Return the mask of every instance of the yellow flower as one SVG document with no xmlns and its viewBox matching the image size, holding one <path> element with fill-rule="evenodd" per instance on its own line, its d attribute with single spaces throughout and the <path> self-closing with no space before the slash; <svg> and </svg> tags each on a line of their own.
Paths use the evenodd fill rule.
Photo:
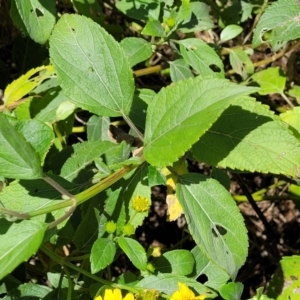
<svg viewBox="0 0 300 300">
<path fill-rule="evenodd" d="M 170 299 L 171 300 L 201 300 L 205 299 L 205 295 L 203 295 L 195 296 L 194 292 L 185 284 L 180 282 L 178 282 L 179 290 L 173 293 Z"/>
<path fill-rule="evenodd" d="M 145 197 L 138 195 L 133 198 L 132 199 L 132 205 L 133 209 L 137 211 L 138 212 L 144 212 L 148 210 L 150 206 L 149 199 Z"/>
<path fill-rule="evenodd" d="M 123 299 L 120 289 L 116 289 L 112 290 L 110 289 L 106 289 L 104 295 L 104 299 L 103 298 L 102 296 L 98 295 L 98 296 L 94 298 L 94 300 L 134 300 L 134 295 L 131 293 L 126 294 L 126 295 Z"/>
</svg>

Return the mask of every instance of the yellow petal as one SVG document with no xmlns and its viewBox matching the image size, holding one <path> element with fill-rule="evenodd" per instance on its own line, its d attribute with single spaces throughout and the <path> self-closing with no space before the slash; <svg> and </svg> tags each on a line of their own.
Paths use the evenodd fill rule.
<svg viewBox="0 0 300 300">
<path fill-rule="evenodd" d="M 134 300 L 134 295 L 132 293 L 128 293 L 124 298 L 124 300 Z"/>
<path fill-rule="evenodd" d="M 110 289 L 106 289 L 105 292 L 104 296 L 104 300 L 113 300 L 113 291 Z"/>
<path fill-rule="evenodd" d="M 120 289 L 114 289 L 113 294 L 113 298 L 110 300 L 122 300 L 122 296 L 121 291 Z"/>
<path fill-rule="evenodd" d="M 183 299 L 187 300 L 196 298 L 195 297 L 195 296 L 194 292 L 190 289 L 189 288 L 186 284 L 178 282 L 180 283 L 178 283 L 179 286 L 179 290 L 183 298 Z"/>
<path fill-rule="evenodd" d="M 169 221 L 173 221 L 177 220 L 180 216 L 182 214 L 183 210 L 175 194 L 170 195 L 168 194 L 166 198 L 166 202 L 168 206 L 168 209 Z"/>
<path fill-rule="evenodd" d="M 181 293 L 179 292 L 181 291 L 177 291 L 173 293 L 170 299 L 171 300 L 184 300 L 182 297 Z"/>
<path fill-rule="evenodd" d="M 98 296 L 93 299 L 95 300 L 103 300 L 101 296 L 99 294 Z"/>
</svg>

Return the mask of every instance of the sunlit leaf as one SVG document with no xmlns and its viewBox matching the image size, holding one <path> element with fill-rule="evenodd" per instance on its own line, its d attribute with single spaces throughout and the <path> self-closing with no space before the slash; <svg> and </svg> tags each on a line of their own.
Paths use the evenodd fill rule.
<svg viewBox="0 0 300 300">
<path fill-rule="evenodd" d="M 113 241 L 109 239 L 105 238 L 100 238 L 96 240 L 96 241 L 93 245 L 91 252 L 90 260 L 91 264 L 91 270 L 92 274 L 96 273 L 104 268 L 113 262 L 114 256 L 116 252 L 116 247 Z"/>
<path fill-rule="evenodd" d="M 5 116 L 0 114 L 0 162 L 1 166 L 0 171 L 0 175 L 10 178 L 23 179 L 36 179 L 42 177 L 41 161 L 39 156 L 33 147 L 9 120 Z"/>
<path fill-rule="evenodd" d="M 107 116 L 117 116 L 126 115 L 129 113 L 134 91 L 134 86 L 133 75 L 128 60 L 119 44 L 99 25 L 84 16 L 64 14 L 57 23 L 50 38 L 50 57 L 65 95 L 69 97 L 72 102 L 78 106 L 97 114 Z"/>
<path fill-rule="evenodd" d="M 177 186 L 176 192 L 184 211 L 190 231 L 196 243 L 210 260 L 226 272 L 233 279 L 235 278 L 239 269 L 245 262 L 247 255 L 248 242 L 245 224 L 239 210 L 229 192 L 217 181 L 199 174 L 194 173 L 191 173 L 180 176 L 180 182 Z"/>
<path fill-rule="evenodd" d="M 117 241 L 119 246 L 123 250 L 135 267 L 142 271 L 145 271 L 147 267 L 147 258 L 146 253 L 144 249 L 141 244 L 134 240 L 130 238 L 126 237 L 119 237 Z"/>
<path fill-rule="evenodd" d="M 28 72 L 17 79 L 7 86 L 4 92 L 4 96 L 3 100 L 6 106 L 18 100 L 19 100 L 41 84 L 41 82 L 50 77 L 54 75 L 54 70 L 52 66 L 42 66 L 37 68 L 29 70 Z"/>
<path fill-rule="evenodd" d="M 272 3 L 265 11 L 261 17 L 254 31 L 252 43 L 254 49 L 263 43 L 268 42 L 274 47 L 283 43 L 296 39 L 300 37 L 299 27 L 299 23 L 300 5 L 298 0 L 279 0 Z"/>
<path fill-rule="evenodd" d="M 208 79 L 204 80 L 199 77 L 177 82 L 161 90 L 153 99 L 149 105 L 147 113 L 146 123 L 144 155 L 147 161 L 154 166 L 163 167 L 169 165 L 183 155 L 216 120 L 234 99 L 255 91 L 257 89 L 236 85 L 226 80 L 216 79 Z"/>
<path fill-rule="evenodd" d="M 300 177 L 300 144 L 297 138 L 292 133 L 287 125 L 274 116 L 268 107 L 254 101 L 254 99 L 245 97 L 234 102 L 231 106 L 226 109 L 216 122 L 200 139 L 192 148 L 193 155 L 198 160 L 217 166 L 253 172 L 259 172 L 279 174 L 283 174 L 294 177 Z"/>
<path fill-rule="evenodd" d="M 125 53 L 129 60 L 130 64 L 131 67 L 149 58 L 152 54 L 152 47 L 150 43 L 145 40 L 141 38 L 132 37 L 128 37 L 123 39 L 120 43 L 120 44 L 124 50 Z"/>
<path fill-rule="evenodd" d="M 29 259 L 31 255 L 35 254 L 42 242 L 47 225 L 46 223 L 33 220 L 24 220 L 18 223 L 11 223 L 4 219 L 0 219 L 0 225 L 1 229 L 0 238 L 0 279 L 9 274 L 17 267 L 20 263 Z"/>
<path fill-rule="evenodd" d="M 18 0 L 13 0 L 15 3 L 18 12 L 20 16 L 28 34 L 35 42 L 42 44 L 46 43 L 50 35 L 56 21 L 56 8 L 54 0 L 32 0 L 28 1 Z"/>
</svg>

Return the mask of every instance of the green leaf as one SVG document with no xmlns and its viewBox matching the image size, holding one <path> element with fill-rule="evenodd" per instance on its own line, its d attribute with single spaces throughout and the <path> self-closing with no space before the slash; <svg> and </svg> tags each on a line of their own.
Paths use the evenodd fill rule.
<svg viewBox="0 0 300 300">
<path fill-rule="evenodd" d="M 91 249 L 95 241 L 104 234 L 105 230 L 104 227 L 104 223 L 107 222 L 107 218 L 101 222 L 101 213 L 103 210 L 104 203 L 99 201 L 101 193 L 98 200 L 98 204 L 94 204 L 96 200 L 89 204 L 87 211 L 85 211 L 81 221 L 77 228 L 75 233 L 72 239 L 72 241 L 80 252 L 89 253 L 91 252 Z"/>
<path fill-rule="evenodd" d="M 64 120 L 74 113 L 76 107 L 72 102 L 68 101 L 63 101 L 58 107 L 56 111 L 56 121 Z"/>
<path fill-rule="evenodd" d="M 21 285 L 22 282 L 13 276 L 13 275 L 10 274 L 8 275 L 0 281 L 0 292 L 1 294 L 5 294 Z"/>
<path fill-rule="evenodd" d="M 151 191 L 148 182 L 148 167 L 144 164 L 137 168 L 134 172 L 123 184 L 123 188 L 120 196 L 122 199 L 126 199 L 124 204 L 126 208 L 126 210 L 129 215 L 130 224 L 136 228 L 143 224 L 144 219 L 148 216 L 149 211 L 147 210 L 143 212 L 138 212 L 132 208 L 132 199 L 138 196 L 146 198 L 150 208 L 151 200 Z"/>
<path fill-rule="evenodd" d="M 56 8 L 54 0 L 32 0 L 28 1 L 18 0 L 13 0 L 20 15 L 25 27 L 27 32 L 31 38 L 36 42 L 41 44 L 45 44 L 48 40 L 52 30 L 56 21 Z"/>
<path fill-rule="evenodd" d="M 156 276 L 150 275 L 142 279 L 137 285 L 139 287 L 149 289 L 154 289 L 158 291 L 167 295 L 171 295 L 178 290 L 178 282 L 184 283 L 188 286 L 192 288 L 197 294 L 201 295 L 205 294 L 208 299 L 212 299 L 216 297 L 216 293 L 194 279 L 188 278 L 185 276 L 170 274 L 164 274 L 160 273 Z"/>
<path fill-rule="evenodd" d="M 14 0 L 15 1 L 10 1 L 11 6 L 10 9 L 10 16 L 15 26 L 21 31 L 23 35 L 25 35 L 29 36 L 29 35 L 26 28 L 24 23 L 19 13 L 16 3 L 16 1 Z"/>
<path fill-rule="evenodd" d="M 45 80 L 54 75 L 54 70 L 52 66 L 42 66 L 30 70 L 25 74 L 21 76 L 15 80 L 7 86 L 4 92 L 4 96 L 3 100 L 6 106 L 15 102 L 19 100 L 33 90 L 40 84 Z"/>
<path fill-rule="evenodd" d="M 143 101 L 147 104 L 151 103 L 153 99 L 156 94 L 153 90 L 149 89 L 137 89 L 135 93 L 136 93 L 136 95 L 139 99 Z"/>
<path fill-rule="evenodd" d="M 209 11 L 210 10 L 209 6 L 204 3 L 200 2 L 191 2 L 190 4 L 191 16 L 190 20 L 182 23 L 177 27 L 178 30 L 184 33 L 186 33 L 198 31 L 204 31 L 210 29 L 214 27 L 214 24 L 210 16 Z M 180 19 L 176 21 L 179 22 L 183 22 Z M 180 14 L 179 17 L 181 17 Z"/>
<path fill-rule="evenodd" d="M 76 144 L 73 146 L 74 152 L 72 156 L 66 161 L 61 170 L 60 176 L 64 177 L 68 181 L 76 183 L 82 183 L 83 177 L 85 181 L 94 175 L 92 171 L 88 166 L 93 162 L 95 158 L 100 156 L 104 154 L 104 153 L 112 148 L 118 147 L 118 145 L 108 141 L 101 141 L 88 141 Z"/>
<path fill-rule="evenodd" d="M 230 185 L 231 183 L 230 178 L 226 172 L 225 170 L 219 169 L 215 167 L 212 168 L 211 177 L 213 178 L 220 182 L 225 188 L 225 189 L 229 191 L 230 189 Z"/>
<path fill-rule="evenodd" d="M 57 23 L 50 38 L 50 57 L 65 95 L 71 98 L 69 99 L 78 106 L 97 114 L 105 116 L 115 116 L 128 115 L 132 101 L 134 90 L 134 84 L 133 75 L 128 60 L 119 44 L 101 27 L 93 21 L 82 16 L 64 14 Z"/>
<path fill-rule="evenodd" d="M 25 299 L 30 299 L 35 300 L 44 299 L 52 290 L 52 289 L 48 287 L 43 285 L 39 285 L 35 283 L 27 283 L 20 285 L 18 288 L 14 289 L 8 293 L 5 297 L 6 300 Z"/>
<path fill-rule="evenodd" d="M 11 183 L 2 190 L 1 195 L 1 202 L 4 207 L 8 209 L 22 213 L 26 213 L 34 211 L 40 208 L 45 208 L 61 201 L 61 194 L 55 189 L 51 186 L 45 181 L 41 179 L 35 180 L 24 180 L 16 181 Z M 72 194 L 76 194 L 79 190 L 78 187 L 70 183 L 59 176 L 53 175 L 48 174 L 52 179 Z M 56 210 L 51 213 L 47 215 L 43 214 L 35 217 L 37 220 L 46 222 L 53 221 L 53 218 L 57 219 L 62 216 L 65 212 L 65 208 Z M 64 224 L 60 224 L 61 227 Z"/>
<path fill-rule="evenodd" d="M 224 42 L 232 39 L 238 36 L 243 30 L 244 29 L 240 26 L 233 24 L 227 26 L 221 31 L 220 38 L 220 42 Z"/>
<path fill-rule="evenodd" d="M 79 13 L 87 17 L 100 24 L 103 23 L 104 19 L 104 14 L 99 2 L 95 0 L 73 0 L 72 2 L 78 12 Z"/>
<path fill-rule="evenodd" d="M 39 155 L 41 161 L 43 162 L 48 152 L 50 147 L 54 140 L 54 134 L 51 127 L 37 120 L 21 120 L 16 124 L 16 128 L 25 138 L 33 147 Z"/>
<path fill-rule="evenodd" d="M 59 300 L 66 299 L 69 297 L 71 297 L 72 300 L 77 300 L 80 298 L 75 296 L 77 291 L 71 290 L 71 292 L 70 293 L 67 287 L 58 287 L 60 288 L 53 289 L 47 296 L 42 299 L 45 300 Z"/>
<path fill-rule="evenodd" d="M 300 37 L 299 27 L 298 20 L 300 12 L 300 6 L 298 0 L 279 0 L 271 4 L 265 11 L 261 17 L 254 31 L 252 43 L 254 49 L 263 43 L 268 42 L 271 44 L 273 48 L 282 43 L 297 39 Z M 268 37 L 265 36 L 266 33 L 270 33 Z"/>
<path fill-rule="evenodd" d="M 240 300 L 241 298 L 244 287 L 242 283 L 238 282 L 230 282 L 221 287 L 220 291 L 220 295 L 226 300 Z"/>
<path fill-rule="evenodd" d="M 170 75 L 173 82 L 186 79 L 194 76 L 187 62 L 183 59 L 177 59 L 177 60 L 169 62 L 170 66 Z"/>
<path fill-rule="evenodd" d="M 252 74 L 254 71 L 254 66 L 248 55 L 243 50 L 237 49 L 231 49 L 229 55 L 230 63 L 234 71 L 241 76 L 244 81 L 248 76 L 248 74 Z"/>
<path fill-rule="evenodd" d="M 153 20 L 157 20 L 159 19 L 160 9 L 160 1 L 158 0 L 121 0 L 116 3 L 117 10 L 118 9 L 126 15 L 134 19 L 146 21 L 151 19 Z"/>
<path fill-rule="evenodd" d="M 166 176 L 159 170 L 157 168 L 150 165 L 148 165 L 148 176 L 149 186 L 152 187 L 158 185 L 166 185 Z"/>
<path fill-rule="evenodd" d="M 287 125 L 274 116 L 268 107 L 254 101 L 254 99 L 245 97 L 236 101 L 227 109 L 223 113 L 213 125 L 200 139 L 192 148 L 192 153 L 197 160 L 216 166 L 254 172 L 281 174 L 294 177 L 300 176 L 300 164 L 299 141 L 292 134 Z"/>
<path fill-rule="evenodd" d="M 211 261 L 229 274 L 233 280 L 235 278 L 239 269 L 244 263 L 247 257 L 248 247 L 247 234 L 244 221 L 235 202 L 228 191 L 217 181 L 199 174 L 194 173 L 190 173 L 181 176 L 176 190 L 176 194 L 184 211 L 190 231 L 196 243 Z"/>
<path fill-rule="evenodd" d="M 298 104 L 300 104 L 300 86 L 298 85 L 293 85 L 293 86 L 288 92 L 289 95 L 296 98 Z"/>
<path fill-rule="evenodd" d="M 185 39 L 177 41 L 180 46 L 180 52 L 186 62 L 191 66 L 203 77 L 209 76 L 220 77 L 224 77 L 223 63 L 222 61 L 213 49 L 200 39 L 194 38 Z"/>
<path fill-rule="evenodd" d="M 153 99 L 149 105 L 147 113 L 146 124 L 144 155 L 147 161 L 154 166 L 163 167 L 169 165 L 183 155 L 216 120 L 234 99 L 241 96 L 255 91 L 256 89 L 237 85 L 221 79 L 204 79 L 198 77 L 182 81 L 177 82 L 161 90 Z M 222 89 L 222 93 L 218 92 Z"/>
<path fill-rule="evenodd" d="M 1 114 L 0 117 L 0 163 L 1 167 L 0 171 L 0 175 L 8 178 L 25 179 L 36 179 L 42 177 L 42 172 L 40 158 L 32 146 L 17 129 L 13 126 L 9 120 L 5 115 Z"/>
<path fill-rule="evenodd" d="M 122 164 L 128 159 L 131 153 L 131 146 L 124 141 L 119 144 L 117 144 L 111 143 L 112 146 L 104 153 L 103 158 L 104 163 L 110 168 L 115 170 L 121 168 Z M 136 163 L 139 163 L 140 160 L 136 160 Z"/>
<path fill-rule="evenodd" d="M 99 116 L 93 115 L 88 121 L 86 125 L 87 127 L 87 133 L 88 141 L 97 141 L 95 140 L 105 141 L 103 140 L 111 141 L 111 140 L 108 134 L 109 130 L 110 121 L 108 117 Z"/>
<path fill-rule="evenodd" d="M 144 249 L 141 245 L 141 244 L 134 240 L 130 238 L 124 237 L 119 237 L 117 241 L 119 246 L 123 250 L 135 267 L 139 269 L 141 271 L 145 271 L 147 267 L 147 258 L 146 253 Z"/>
<path fill-rule="evenodd" d="M 0 279 L 9 274 L 21 263 L 29 259 L 31 255 L 35 254 L 42 242 L 44 235 L 45 231 L 47 228 L 47 224 L 34 220 L 24 220 L 18 223 L 11 223 L 4 219 L 0 219 L 0 226 L 1 230 L 0 237 Z"/>
<path fill-rule="evenodd" d="M 164 29 L 161 24 L 159 20 L 149 20 L 145 26 L 141 33 L 144 35 L 146 35 L 156 37 L 165 37 L 166 34 Z"/>
<path fill-rule="evenodd" d="M 131 120 L 135 125 L 137 127 L 144 133 L 145 127 L 146 114 L 147 108 L 147 104 L 145 100 L 146 99 L 150 101 L 152 97 L 153 98 L 155 94 L 152 90 L 146 89 L 138 89 L 140 90 L 136 90 L 130 112 L 129 117 Z"/>
<path fill-rule="evenodd" d="M 190 252 L 191 251 L 183 250 L 174 250 L 172 251 L 166 252 L 156 260 L 154 265 L 156 270 L 157 271 L 163 273 L 171 273 L 181 275 L 187 275 L 191 273 L 193 269 L 195 262 L 193 256 Z"/>
<path fill-rule="evenodd" d="M 230 278 L 230 276 L 223 270 L 214 264 L 201 250 L 197 245 L 196 247 L 195 247 L 191 250 L 191 254 L 193 255 L 195 262 L 195 266 L 193 270 L 193 273 L 188 276 L 195 279 L 197 279 L 201 274 L 205 274 L 207 276 L 208 280 L 209 281 L 205 282 L 205 286 L 209 287 L 215 290 L 219 290 L 221 286 L 223 286 Z"/>
<path fill-rule="evenodd" d="M 69 283 L 68 284 L 68 279 L 66 277 L 60 278 L 62 277 L 60 273 L 55 273 L 47 272 L 47 279 L 51 285 L 55 288 L 57 288 L 62 287 L 60 288 L 68 287 Z"/>
<path fill-rule="evenodd" d="M 17 107 L 15 111 L 16 117 L 19 119 L 29 119 L 33 118 L 40 121 L 51 124 L 56 122 L 57 115 L 56 113 L 60 105 L 69 100 L 63 93 L 60 87 L 54 87 L 49 90 L 44 96 L 34 96 L 29 100 Z M 47 83 L 50 84 L 52 83 Z"/>
<path fill-rule="evenodd" d="M 241 21 L 242 22 L 246 21 L 251 15 L 252 11 L 255 6 L 251 3 L 249 3 L 245 1 L 241 1 L 242 12 Z"/>
<path fill-rule="evenodd" d="M 277 300 L 293 299 L 292 300 L 299 298 L 300 273 L 300 257 L 295 255 L 287 257 L 283 257 L 280 262 L 280 265 L 274 274 L 271 280 L 270 284 L 268 288 L 267 295 L 274 298 Z"/>
<path fill-rule="evenodd" d="M 116 247 L 114 243 L 114 242 L 109 239 L 105 238 L 100 238 L 96 240 L 96 241 L 93 245 L 91 252 L 90 260 L 91 264 L 91 273 L 93 274 L 103 269 L 107 266 L 112 263 L 116 252 Z"/>
<path fill-rule="evenodd" d="M 300 133 L 300 107 L 295 107 L 291 110 L 288 110 L 280 115 L 280 119 L 284 122 L 288 124 L 292 127 L 299 133 Z"/>
<path fill-rule="evenodd" d="M 271 67 L 255 73 L 251 76 L 251 79 L 257 83 L 260 87 L 259 94 L 264 95 L 275 93 L 282 93 L 285 87 L 286 81 L 286 77 L 283 71 L 278 67 Z"/>
<path fill-rule="evenodd" d="M 145 40 L 141 38 L 131 37 L 127 37 L 129 38 L 124 38 L 120 43 L 120 44 L 129 60 L 130 66 L 131 67 L 141 62 L 142 62 L 151 57 L 152 53 L 152 47 L 150 43 Z"/>
</svg>

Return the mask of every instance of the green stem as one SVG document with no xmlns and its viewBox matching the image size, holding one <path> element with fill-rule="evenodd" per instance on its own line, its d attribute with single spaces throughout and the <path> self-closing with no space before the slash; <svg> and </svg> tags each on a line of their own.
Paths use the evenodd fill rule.
<svg viewBox="0 0 300 300">
<path fill-rule="evenodd" d="M 58 255 L 54 252 L 49 249 L 45 246 L 44 245 L 39 249 L 43 252 L 54 261 L 63 266 L 63 267 L 67 267 L 76 271 L 92 279 L 105 285 L 112 286 L 110 287 L 117 288 L 127 290 L 133 293 L 137 293 L 140 291 L 139 290 L 129 286 L 121 284 L 114 283 L 106 280 L 94 275 L 87 271 L 81 268 L 74 265 L 70 262 L 66 260 L 62 257 Z"/>
<path fill-rule="evenodd" d="M 99 193 L 106 189 L 119 180 L 128 173 L 132 170 L 138 166 L 136 165 L 128 165 L 110 175 L 104 179 L 89 188 L 78 194 L 73 196 L 76 201 L 76 206 L 88 200 Z M 30 218 L 44 214 L 46 214 L 54 211 L 72 206 L 74 203 L 74 199 L 70 199 L 61 202 L 26 214 L 26 218 Z M 0 212 L 2 209 L 0 207 Z"/>
<path fill-rule="evenodd" d="M 144 140 L 143 134 L 139 131 L 135 125 L 128 116 L 124 115 L 123 116 L 123 117 L 126 122 L 130 127 L 137 135 L 141 142 L 145 141 Z"/>
<path fill-rule="evenodd" d="M 64 270 L 65 274 L 67 275 L 68 281 L 68 287 L 67 300 L 72 300 L 72 296 L 73 284 L 70 273 L 67 267 L 65 265 Z"/>
<path fill-rule="evenodd" d="M 253 198 L 255 202 L 266 201 L 264 200 L 273 201 L 279 201 L 288 200 L 299 201 L 300 199 L 300 197 L 295 195 L 289 194 L 285 196 L 276 196 L 258 195 L 252 195 L 252 199 Z M 238 202 L 244 202 L 248 201 L 247 197 L 244 195 L 237 195 L 233 196 L 234 200 Z"/>
<path fill-rule="evenodd" d="M 69 256 L 65 258 L 65 259 L 69 261 L 81 261 L 90 257 L 90 254 L 84 254 L 86 255 L 76 256 L 77 257 Z"/>
<path fill-rule="evenodd" d="M 287 182 L 282 180 L 280 181 L 278 181 L 278 182 L 271 185 L 266 188 L 264 188 L 253 193 L 252 196 L 255 196 L 264 194 L 269 190 L 280 187 L 281 186 L 287 184 Z"/>
<path fill-rule="evenodd" d="M 116 182 L 122 178 L 128 173 L 138 166 L 136 165 L 128 165 L 119 170 L 105 178 L 91 187 L 76 195 L 75 196 L 77 201 L 77 205 L 81 204 L 109 187 Z"/>
</svg>

